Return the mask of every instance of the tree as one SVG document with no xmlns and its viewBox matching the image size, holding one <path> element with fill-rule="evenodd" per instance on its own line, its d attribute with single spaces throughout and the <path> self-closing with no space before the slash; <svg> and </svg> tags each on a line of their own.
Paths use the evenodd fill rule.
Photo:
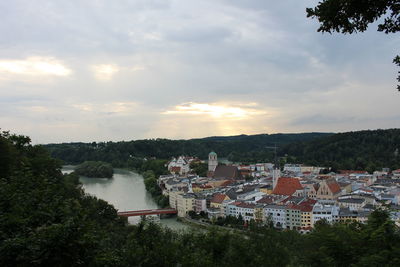
<svg viewBox="0 0 400 267">
<path fill-rule="evenodd" d="M 378 24 L 378 30 L 387 34 L 400 31 L 400 0 L 325 0 L 318 3 L 318 5 L 314 8 L 306 8 L 307 17 L 317 18 L 321 24 L 317 32 L 339 32 L 344 34 L 348 33 L 350 34 L 367 30 L 369 24 L 373 23 L 379 19 L 383 18 L 382 22 Z M 400 67 L 400 57 L 396 56 L 392 62 Z M 397 79 L 400 83 L 400 70 Z M 396 86 L 400 92 L 400 84 Z"/>
</svg>

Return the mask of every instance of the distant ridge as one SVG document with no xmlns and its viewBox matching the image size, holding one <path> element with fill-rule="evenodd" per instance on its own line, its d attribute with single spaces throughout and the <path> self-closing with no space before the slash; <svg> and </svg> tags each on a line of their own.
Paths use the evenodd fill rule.
<svg viewBox="0 0 400 267">
<path fill-rule="evenodd" d="M 376 130 L 368 130 L 339 133 L 322 138 L 301 142 L 293 143 L 284 147 L 281 151 L 281 155 L 288 155 L 288 160 L 292 162 L 300 162 L 313 165 L 331 166 L 334 170 L 337 169 L 369 170 L 369 172 L 386 167 L 393 169 L 400 169 L 400 129 L 380 129 Z"/>
<path fill-rule="evenodd" d="M 356 131 L 341 133 L 323 133 L 319 132 L 303 133 L 289 133 L 267 134 L 224 136 L 215 136 L 185 140 L 154 139 L 144 140 L 113 142 L 85 143 L 77 142 L 73 143 L 53 144 L 46 145 L 53 157 L 59 158 L 70 164 L 77 164 L 89 160 L 110 162 L 115 167 L 125 167 L 128 161 L 132 161 L 136 158 L 144 158 L 153 157 L 161 159 L 169 159 L 174 156 L 183 155 L 196 156 L 205 160 L 210 151 L 215 151 L 219 158 L 225 158 L 234 162 L 272 162 L 274 157 L 272 150 L 266 147 L 277 145 L 281 164 L 288 163 L 300 163 L 330 167 L 334 169 L 348 169 L 372 171 L 384 167 L 395 169 L 400 168 L 400 129 L 372 130 Z"/>
<path fill-rule="evenodd" d="M 227 136 L 218 136 L 185 140 L 154 139 L 114 142 L 84 143 L 78 142 L 46 145 L 53 157 L 59 158 L 70 164 L 76 164 L 91 160 L 111 162 L 114 166 L 119 166 L 130 158 L 154 157 L 164 159 L 168 159 L 174 156 L 185 155 L 196 156 L 202 159 L 206 159 L 209 152 L 214 151 L 221 157 L 236 161 L 262 160 L 266 161 L 271 159 L 273 155 L 272 151 L 264 147 L 274 145 L 283 146 L 290 143 L 297 142 L 303 142 L 332 135 L 332 133 L 290 133 L 288 134 L 265 134 L 249 135 Z"/>
</svg>

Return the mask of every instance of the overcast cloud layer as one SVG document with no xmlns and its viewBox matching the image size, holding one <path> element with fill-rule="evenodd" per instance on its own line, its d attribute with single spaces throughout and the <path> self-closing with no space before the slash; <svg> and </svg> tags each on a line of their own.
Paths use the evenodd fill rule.
<svg viewBox="0 0 400 267">
<path fill-rule="evenodd" d="M 204 136 L 285 132 L 338 131 L 400 127 L 400 95 L 395 88 L 397 68 L 391 63 L 400 46 L 400 37 L 376 32 L 376 25 L 371 27 L 368 32 L 356 35 L 322 34 L 316 32 L 318 25 L 317 21 L 306 18 L 305 8 L 314 6 L 318 1 L 287 0 L 283 1 L 245 0 L 146 0 L 108 1 L 104 0 L 34 1 L 0 1 L 0 128 L 31 136 L 35 143 L 86 141 L 128 140 L 147 138 L 191 138 Z"/>
</svg>

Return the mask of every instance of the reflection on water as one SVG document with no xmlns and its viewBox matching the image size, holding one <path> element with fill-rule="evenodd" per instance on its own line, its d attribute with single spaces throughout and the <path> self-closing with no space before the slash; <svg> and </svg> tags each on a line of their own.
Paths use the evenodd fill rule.
<svg viewBox="0 0 400 267">
<path fill-rule="evenodd" d="M 83 185 L 85 192 L 107 201 L 120 211 L 150 209 L 157 208 L 157 204 L 153 200 L 150 194 L 146 191 L 142 176 L 140 174 L 121 169 L 114 169 L 114 174 L 112 179 L 104 178 L 96 178 L 80 177 L 80 181 Z M 176 218 L 169 218 L 167 219 L 162 219 L 160 223 L 174 230 L 185 229 L 189 227 L 184 224 L 176 221 Z M 74 166 L 67 165 L 62 168 L 62 173 L 69 173 L 74 170 Z M 138 217 L 129 217 L 129 223 L 137 223 L 141 219 Z"/>
</svg>

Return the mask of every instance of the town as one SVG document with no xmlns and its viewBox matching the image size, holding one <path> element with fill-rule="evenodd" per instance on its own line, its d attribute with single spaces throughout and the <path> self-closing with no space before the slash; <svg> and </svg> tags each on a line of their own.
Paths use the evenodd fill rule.
<svg viewBox="0 0 400 267">
<path fill-rule="evenodd" d="M 169 206 L 176 210 L 179 217 L 189 218 L 193 217 L 204 218 L 213 223 L 233 218 L 245 227 L 252 223 L 272 226 L 277 229 L 287 229 L 296 230 L 302 233 L 309 233 L 318 221 L 323 220 L 328 223 L 341 222 L 356 222 L 365 223 L 370 213 L 377 208 L 389 210 L 393 221 L 400 227 L 400 209 L 399 205 L 400 191 L 400 170 L 394 170 L 384 169 L 370 174 L 365 171 L 341 170 L 336 173 L 332 172 L 326 173 L 326 167 L 306 166 L 299 164 L 285 164 L 281 169 L 273 163 L 259 163 L 247 165 L 219 163 L 215 151 L 208 154 L 208 169 L 206 177 L 200 177 L 191 170 L 191 164 L 202 161 L 196 158 L 183 156 L 172 159 L 167 165 L 170 175 L 160 175 L 158 182 L 164 196 L 169 196 Z"/>
</svg>

